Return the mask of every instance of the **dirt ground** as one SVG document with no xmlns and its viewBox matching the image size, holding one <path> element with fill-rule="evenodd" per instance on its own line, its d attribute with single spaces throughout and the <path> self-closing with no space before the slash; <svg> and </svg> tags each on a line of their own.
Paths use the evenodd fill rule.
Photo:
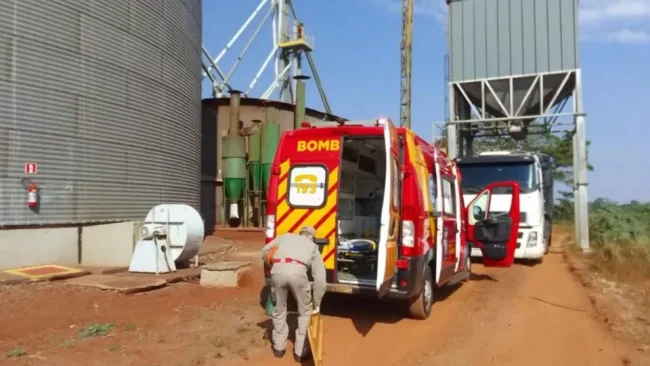
<svg viewBox="0 0 650 366">
<path fill-rule="evenodd" d="M 635 338 L 625 338 L 606 322 L 620 324 L 620 308 L 604 306 L 596 300 L 598 292 L 580 274 L 573 262 L 570 267 L 562 254 L 549 254 L 541 265 L 518 264 L 509 269 L 487 269 L 475 263 L 471 282 L 439 290 L 430 320 L 418 321 L 408 319 L 403 305 L 328 294 L 323 305 L 325 333 L 325 361 L 329 365 L 429 365 L 434 364 L 457 365 L 648 365 L 646 345 Z M 191 365 L 281 365 L 296 364 L 288 353 L 282 360 L 271 357 L 267 331 L 269 323 L 259 304 L 259 293 L 262 283 L 261 272 L 256 270 L 241 289 L 205 289 L 193 283 L 175 284 L 160 290 L 134 295 L 121 295 L 103 291 L 75 287 L 59 282 L 0 287 L 0 365 Z M 257 266 L 261 235 L 257 233 L 231 237 L 239 243 L 231 256 L 251 260 Z M 562 241 L 562 235 L 554 235 L 556 242 Z M 258 241 L 241 243 L 252 238 Z"/>
</svg>

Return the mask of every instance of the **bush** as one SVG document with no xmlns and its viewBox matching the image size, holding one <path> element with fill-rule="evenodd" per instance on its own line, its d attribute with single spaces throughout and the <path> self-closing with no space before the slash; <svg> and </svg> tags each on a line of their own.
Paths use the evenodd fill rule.
<svg viewBox="0 0 650 366">
<path fill-rule="evenodd" d="M 597 199 L 589 205 L 589 225 L 590 243 L 593 250 L 591 256 L 593 269 L 598 271 L 611 278 L 627 281 L 647 281 L 650 277 L 650 203 L 643 204 L 635 201 L 628 204 L 620 205 L 613 201 L 605 199 Z M 556 207 L 560 205 L 568 212 L 569 202 L 560 202 Z M 567 216 L 573 213 L 567 212 Z"/>
<path fill-rule="evenodd" d="M 594 247 L 601 247 L 609 245 L 647 245 L 650 241 L 650 204 L 646 204 L 632 203 L 624 205 L 619 205 L 611 200 L 599 199 L 590 204 L 589 223 L 590 241 Z"/>
</svg>

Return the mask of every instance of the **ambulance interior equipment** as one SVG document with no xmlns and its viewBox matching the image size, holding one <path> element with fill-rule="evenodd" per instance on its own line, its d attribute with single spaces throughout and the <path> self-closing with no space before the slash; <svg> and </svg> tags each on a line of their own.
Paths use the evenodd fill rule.
<svg viewBox="0 0 650 366">
<path fill-rule="evenodd" d="M 371 138 L 351 138 L 347 137 L 343 139 L 342 157 L 338 208 L 338 217 L 337 276 L 340 283 L 357 284 L 364 283 L 374 285 L 377 277 L 377 244 L 379 240 L 379 231 L 383 197 L 385 184 L 384 180 L 386 155 L 384 139 L 378 136 Z"/>
<path fill-rule="evenodd" d="M 162 204 L 156 206 L 149 211 L 141 228 L 140 233 L 141 238 L 136 244 L 129 269 L 130 272 L 152 273 L 162 273 L 175 272 L 178 266 L 187 263 L 193 258 L 198 259 L 198 254 L 204 238 L 204 223 L 199 213 L 192 207 L 182 204 Z"/>
</svg>

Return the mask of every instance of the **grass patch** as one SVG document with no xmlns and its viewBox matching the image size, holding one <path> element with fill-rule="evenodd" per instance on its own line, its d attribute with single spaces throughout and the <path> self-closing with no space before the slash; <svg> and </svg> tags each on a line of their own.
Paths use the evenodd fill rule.
<svg viewBox="0 0 650 366">
<path fill-rule="evenodd" d="M 74 340 L 70 339 L 63 341 L 60 346 L 62 348 L 71 348 L 75 344 Z"/>
<path fill-rule="evenodd" d="M 10 350 L 8 350 L 5 355 L 6 355 L 7 358 L 16 358 L 21 357 L 27 355 L 27 353 L 25 349 L 21 347 Z"/>
<path fill-rule="evenodd" d="M 126 330 L 130 332 L 138 330 L 136 326 L 131 324 L 126 326 Z"/>
<path fill-rule="evenodd" d="M 85 327 L 79 330 L 79 335 L 81 338 L 100 337 L 108 335 L 112 330 L 114 325 L 109 323 L 105 324 L 92 323 Z"/>
<path fill-rule="evenodd" d="M 650 246 L 641 244 L 631 245 L 626 245 L 610 244 L 597 247 L 588 255 L 592 269 L 600 273 L 607 278 L 618 281 L 632 283 L 645 282 L 650 280 Z"/>
</svg>

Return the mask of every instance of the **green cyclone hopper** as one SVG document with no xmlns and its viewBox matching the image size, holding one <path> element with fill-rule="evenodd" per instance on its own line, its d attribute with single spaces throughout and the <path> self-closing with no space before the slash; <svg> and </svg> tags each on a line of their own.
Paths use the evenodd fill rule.
<svg viewBox="0 0 650 366">
<path fill-rule="evenodd" d="M 247 173 L 246 164 L 246 142 L 245 137 L 239 134 L 239 121 L 240 95 L 238 91 L 233 91 L 231 95 L 230 104 L 230 121 L 228 134 L 222 138 L 222 156 L 223 162 L 224 194 L 226 202 L 229 211 L 227 217 L 231 226 L 238 226 L 240 219 L 239 206 L 239 202 L 243 201 L 245 189 L 245 182 Z"/>
<path fill-rule="evenodd" d="M 259 130 L 249 136 L 248 139 L 249 152 L 248 156 L 250 175 L 251 189 L 254 191 L 261 191 L 262 179 L 261 157 L 262 139 L 262 135 Z"/>
<path fill-rule="evenodd" d="M 261 159 L 262 181 L 262 185 L 263 197 L 265 197 L 268 189 L 270 179 L 271 169 L 279 141 L 280 137 L 280 125 L 275 122 L 275 117 L 271 108 L 267 108 L 266 115 L 266 123 L 262 124 L 261 131 Z"/>
<path fill-rule="evenodd" d="M 260 207 L 262 191 L 262 176 L 261 153 L 261 125 L 259 120 L 255 120 L 253 129 L 252 129 L 250 134 L 243 133 L 248 136 L 248 182 L 250 193 L 249 195 L 253 209 L 254 225 L 258 225 L 259 223 Z"/>
</svg>

